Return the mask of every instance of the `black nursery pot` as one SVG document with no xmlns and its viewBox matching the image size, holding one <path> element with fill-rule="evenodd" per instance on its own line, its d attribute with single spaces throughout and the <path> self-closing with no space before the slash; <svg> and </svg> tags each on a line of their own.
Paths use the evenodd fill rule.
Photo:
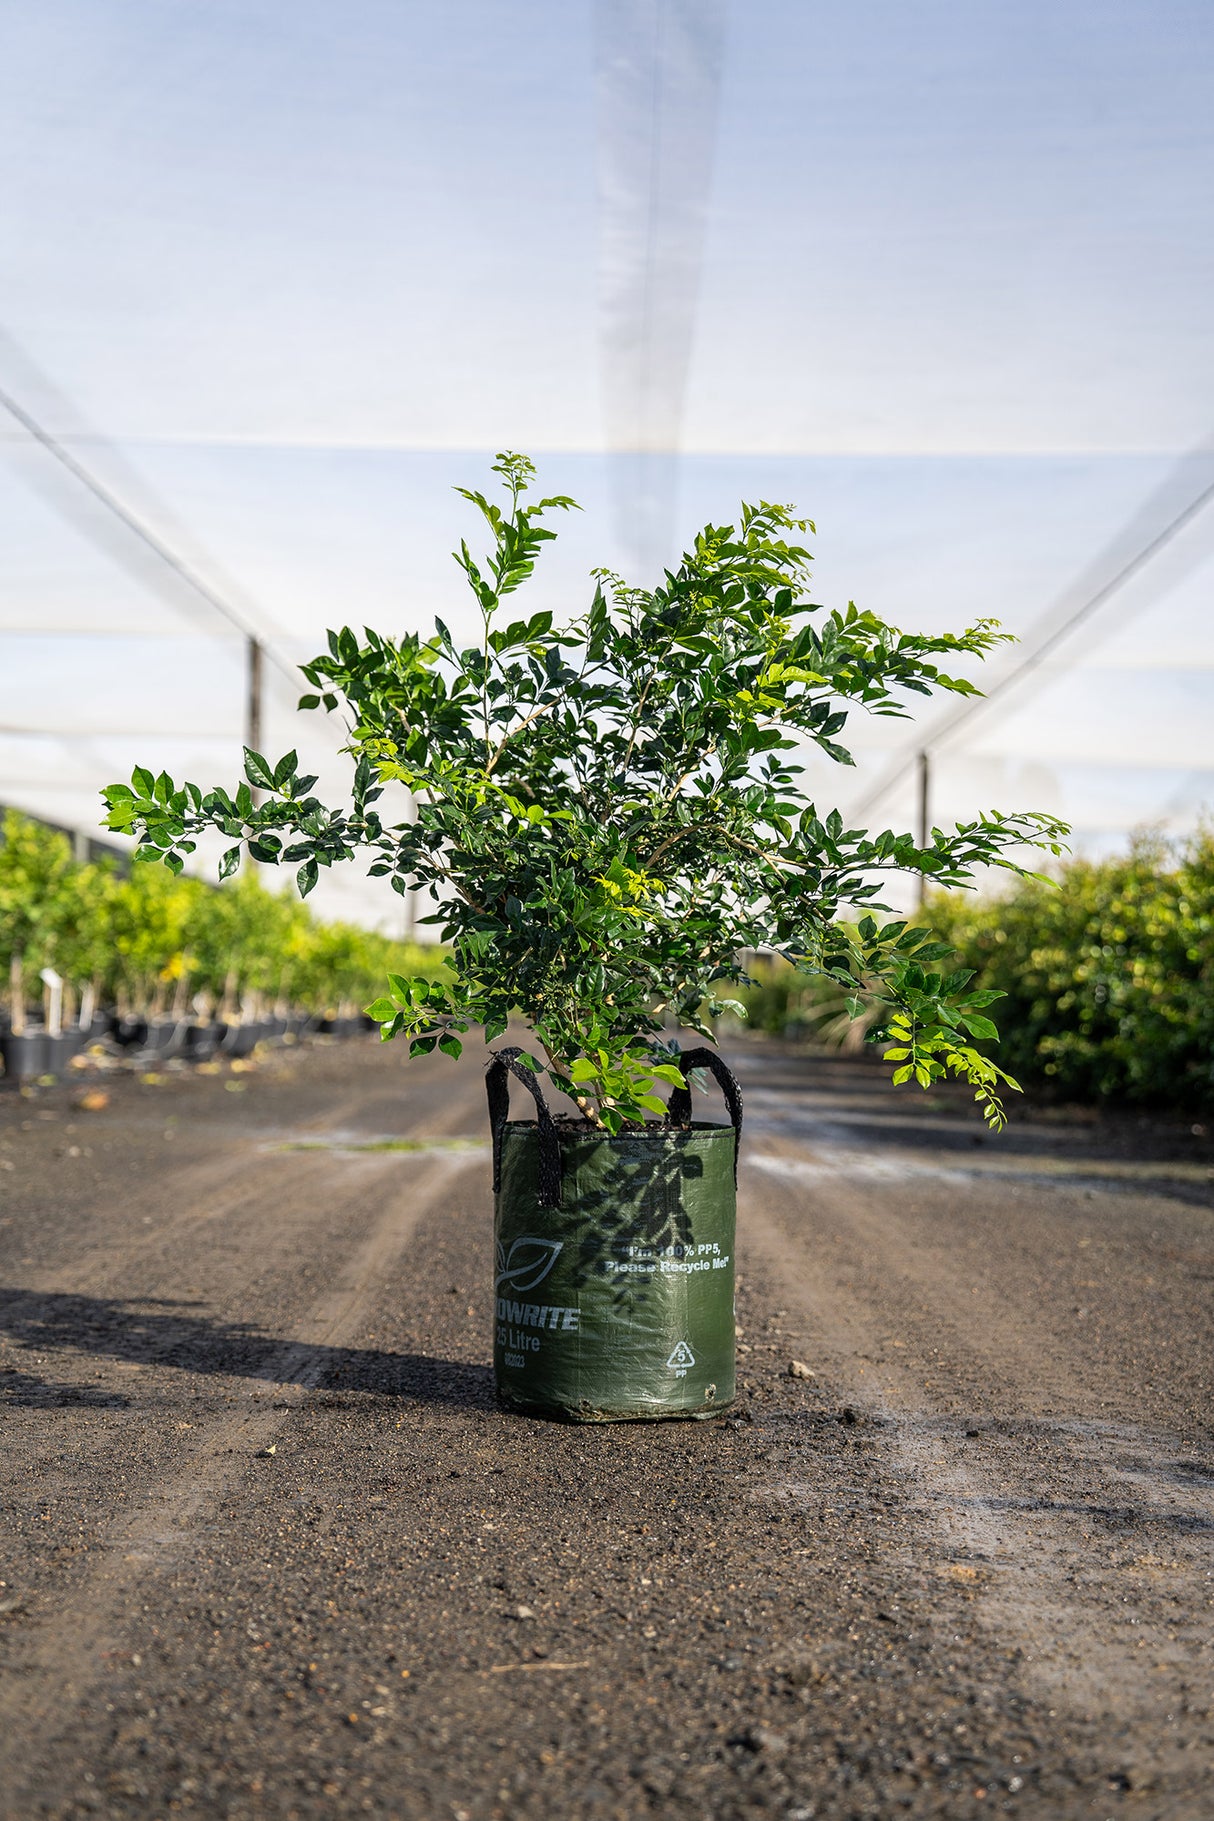
<svg viewBox="0 0 1214 1821">
<path fill-rule="evenodd" d="M 725 1089 L 732 1125 L 692 1123 L 687 1090 L 672 1095 L 668 1124 L 613 1136 L 553 1121 L 533 1075 L 512 1050 L 499 1052 L 488 1077 L 495 1170 L 495 1378 L 500 1399 L 515 1408 L 582 1422 L 712 1417 L 728 1408 L 735 1396 L 734 1262 L 737 1154 L 741 1128 L 741 1102 L 736 1082 L 720 1058 L 708 1050 L 688 1053 L 682 1067 L 711 1067 Z M 507 1120 L 508 1070 L 537 1098 L 537 1122 Z"/>
<path fill-rule="evenodd" d="M 36 1079 L 48 1071 L 48 1039 L 44 1031 L 39 1030 L 16 1035 L 9 1031 L 0 1037 L 0 1057 L 3 1061 L 5 1079 L 15 1082 Z"/>
<path fill-rule="evenodd" d="M 69 1069 L 72 1059 L 82 1048 L 83 1034 L 77 1030 L 67 1029 L 57 1036 L 44 1037 L 45 1051 L 44 1072 L 61 1075 Z"/>
<path fill-rule="evenodd" d="M 147 1047 L 149 1033 L 149 1025 L 147 1019 L 137 1015 L 123 1017 L 113 1013 L 109 1020 L 109 1036 L 123 1050 L 133 1049 L 138 1050 Z"/>
<path fill-rule="evenodd" d="M 225 1058 L 232 1059 L 244 1058 L 251 1054 L 263 1032 L 259 1023 L 252 1022 L 245 1024 L 234 1024 L 227 1027 L 224 1035 L 219 1044 L 220 1051 Z"/>
<path fill-rule="evenodd" d="M 188 1023 L 184 1018 L 169 1018 L 150 1020 L 145 1049 L 161 1058 L 166 1058 L 180 1054 L 185 1049 Z"/>
<path fill-rule="evenodd" d="M 228 1028 L 221 1023 L 191 1023 L 186 1028 L 183 1039 L 183 1052 L 188 1062 L 201 1062 L 210 1060 Z"/>
</svg>

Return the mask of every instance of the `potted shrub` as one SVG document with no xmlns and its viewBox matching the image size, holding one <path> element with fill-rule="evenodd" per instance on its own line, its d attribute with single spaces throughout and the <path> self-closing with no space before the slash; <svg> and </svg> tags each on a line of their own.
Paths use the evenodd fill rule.
<svg viewBox="0 0 1214 1821">
<path fill-rule="evenodd" d="M 70 983 L 77 1004 L 76 1041 L 81 1047 L 105 1035 L 109 1025 L 102 1009 L 106 979 L 114 964 L 113 921 L 115 905 L 123 886 L 108 861 L 86 863 L 75 866 L 67 878 L 55 950 L 56 964 Z"/>
<path fill-rule="evenodd" d="M 70 842 L 62 833 L 46 828 L 11 810 L 4 815 L 0 841 L 0 965 L 7 976 L 9 1007 L 7 1028 L 0 1032 L 0 1051 L 6 1079 L 18 1082 L 37 1078 L 60 1062 L 45 1023 L 32 1024 L 27 1017 L 27 996 L 36 981 L 42 992 L 41 972 L 52 964 L 72 862 Z M 53 1040 L 58 1044 L 61 1033 L 56 1029 Z"/>
<path fill-rule="evenodd" d="M 878 1006 L 873 1038 L 886 1042 L 897 1080 L 965 1079 L 996 1125 L 1002 1073 L 971 1044 L 994 1034 L 987 1007 L 927 928 L 879 911 L 886 876 L 901 872 L 964 886 L 986 865 L 1023 871 L 1013 852 L 1026 844 L 1058 852 L 1065 827 L 1047 815 L 987 815 L 918 844 L 910 835 L 849 829 L 807 792 L 808 765 L 852 762 L 841 740 L 851 711 L 900 715 L 905 693 L 974 692 L 938 663 L 982 655 L 1003 635 L 986 619 L 955 635 L 902 634 L 854 606 L 828 611 L 809 600 L 808 523 L 778 505 L 743 506 L 738 526 L 707 526 L 656 589 L 637 589 L 600 570 L 588 608 L 560 626 L 549 611 L 516 618 L 503 611 L 553 532 L 543 521 L 575 504 L 563 496 L 527 503 L 532 464 L 510 453 L 497 459 L 503 503 L 460 489 L 488 526 L 488 555 L 456 554 L 478 607 L 478 638 L 462 650 L 439 619 L 431 636 L 332 631 L 326 652 L 302 669 L 310 687 L 299 705 L 348 717 L 352 801 L 326 807 L 290 752 L 276 763 L 246 749 L 244 782 L 207 791 L 141 770 L 105 792 L 109 827 L 137 837 L 139 856 L 179 871 L 201 832 L 217 828 L 231 841 L 220 870 L 234 872 L 245 850 L 261 863 L 294 865 L 304 895 L 323 868 L 364 855 L 391 890 L 428 893 L 450 962 L 439 979 L 392 977 L 370 1011 L 386 1039 L 404 1038 L 411 1055 L 460 1054 L 462 1036 L 475 1025 L 494 1046 L 518 1017 L 527 1040 L 495 1051 L 488 1074 L 497 1195 L 497 1373 L 506 1399 L 579 1417 L 710 1414 L 733 1396 L 732 1205 L 741 1098 L 715 1051 L 680 1049 L 680 1031 L 707 1040 L 750 951 L 769 949 Z M 734 1128 L 693 1123 L 686 1077 L 708 1068 L 723 1082 Z M 393 782 L 413 794 L 415 818 L 386 825 L 379 803 Z M 507 1119 L 508 1074 L 536 1098 L 535 1123 Z M 554 1120 L 545 1099 L 553 1089 L 573 1102 L 577 1116 Z"/>
</svg>

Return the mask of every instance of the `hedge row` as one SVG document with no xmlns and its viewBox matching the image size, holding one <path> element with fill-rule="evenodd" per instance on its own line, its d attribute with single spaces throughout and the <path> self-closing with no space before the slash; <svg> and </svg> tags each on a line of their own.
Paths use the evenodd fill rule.
<svg viewBox="0 0 1214 1821">
<path fill-rule="evenodd" d="M 109 862 L 76 864 L 67 837 L 11 810 L 4 815 L 0 840 L 0 994 L 9 990 L 14 956 L 18 958 L 26 1001 L 41 997 L 40 969 L 53 967 L 79 996 L 87 986 L 98 1003 L 143 1013 L 189 1004 L 199 995 L 234 1006 L 254 1000 L 286 1003 L 300 1010 L 335 1013 L 364 1005 L 382 993 L 387 973 L 422 974 L 435 967 L 434 951 L 392 941 L 352 925 L 319 922 L 296 897 L 269 892 L 249 873 L 218 887 L 153 866 L 135 865 L 126 878 Z"/>
<path fill-rule="evenodd" d="M 1007 995 L 992 1009 L 1001 1033 L 998 1058 L 1021 1082 L 1048 1085 L 1065 1097 L 1199 1111 L 1214 1107 L 1214 832 L 1202 831 L 1177 849 L 1143 837 L 1122 858 L 1066 864 L 1057 887 L 1026 881 L 998 900 L 977 900 L 967 894 L 937 895 L 929 906 L 930 920 L 977 976 L 975 984 Z M 391 941 L 348 924 L 318 922 L 298 899 L 269 892 L 248 874 L 219 887 L 140 865 L 123 878 L 110 863 L 76 864 L 68 838 L 11 811 L 4 816 L 0 846 L 0 992 L 8 983 L 13 955 L 20 957 L 25 995 L 40 996 L 39 970 L 53 966 L 79 993 L 90 984 L 98 1003 L 144 1013 L 207 996 L 215 1003 L 284 1002 L 300 1010 L 335 1013 L 362 1005 L 380 995 L 387 973 L 432 973 L 439 965 L 435 951 Z M 786 1035 L 813 1034 L 857 1044 L 866 1023 L 849 1019 L 840 994 L 781 965 L 757 964 L 743 994 L 752 1026 Z"/>
<path fill-rule="evenodd" d="M 954 894 L 933 902 L 929 912 L 934 923 L 978 973 L 981 983 L 1008 994 L 991 1011 L 1000 1028 L 1002 1064 L 1023 1080 L 1047 1083 L 1070 1098 L 1202 1111 L 1214 1104 L 1214 832 L 1204 830 L 1172 849 L 1156 837 L 1139 838 L 1126 855 L 1098 863 L 1073 860 L 1063 871 L 1059 888 L 1027 882 L 996 904 L 973 903 Z"/>
<path fill-rule="evenodd" d="M 928 903 L 927 918 L 976 974 L 975 984 L 1007 995 L 990 1009 L 1002 1035 L 999 1045 L 982 1045 L 1024 1085 L 1046 1086 L 1062 1097 L 1089 1102 L 1120 1102 L 1192 1112 L 1214 1107 L 1214 833 L 1204 829 L 1184 843 L 1170 847 L 1157 837 L 1140 837 L 1125 855 L 1099 862 L 1073 860 L 1063 868 L 1056 886 L 1024 881 L 999 899 L 976 899 L 968 894 L 939 894 Z M 758 964 L 747 998 L 751 1023 L 784 1034 L 863 1035 L 863 1027 L 843 1019 L 836 995 L 786 968 Z"/>
</svg>

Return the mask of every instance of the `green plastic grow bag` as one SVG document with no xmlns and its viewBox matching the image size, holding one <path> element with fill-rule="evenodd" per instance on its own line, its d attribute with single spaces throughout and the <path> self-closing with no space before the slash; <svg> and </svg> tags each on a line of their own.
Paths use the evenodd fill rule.
<svg viewBox="0 0 1214 1821">
<path fill-rule="evenodd" d="M 499 1052 L 487 1076 L 494 1147 L 495 1229 L 495 1375 L 500 1398 L 511 1406 L 582 1422 L 714 1416 L 730 1405 L 735 1395 L 734 1263 L 737 1153 L 742 1103 L 733 1077 L 713 1051 L 693 1051 L 681 1058 L 684 1072 L 708 1066 L 722 1083 L 733 1122 L 730 1127 L 691 1121 L 688 1090 L 672 1095 L 668 1124 L 613 1137 L 552 1119 L 533 1072 L 510 1050 Z M 537 1121 L 509 1121 L 507 1070 L 526 1086 L 536 1099 Z"/>
</svg>

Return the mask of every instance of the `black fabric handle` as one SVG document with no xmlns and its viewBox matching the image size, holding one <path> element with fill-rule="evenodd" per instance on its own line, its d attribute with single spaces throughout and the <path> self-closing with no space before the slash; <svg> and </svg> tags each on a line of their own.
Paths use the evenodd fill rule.
<svg viewBox="0 0 1214 1821">
<path fill-rule="evenodd" d="M 736 1078 L 720 1056 L 706 1047 L 682 1053 L 674 1059 L 685 1078 L 696 1068 L 707 1068 L 715 1077 L 721 1087 L 735 1136 L 734 1157 L 734 1175 L 736 1184 L 743 1116 L 742 1094 Z M 692 1114 L 691 1092 L 687 1084 L 673 1089 L 668 1104 L 667 1116 L 670 1126 L 690 1125 Z"/>
<path fill-rule="evenodd" d="M 493 1188 L 495 1195 L 500 1189 L 502 1140 L 509 1113 L 509 1075 L 513 1075 L 531 1094 L 536 1104 L 539 1141 L 538 1203 L 543 1208 L 555 1208 L 561 1204 L 562 1168 L 558 1133 L 535 1071 L 519 1060 L 522 1053 L 516 1046 L 497 1051 L 486 1073 L 486 1087 L 493 1148 Z"/>
</svg>

